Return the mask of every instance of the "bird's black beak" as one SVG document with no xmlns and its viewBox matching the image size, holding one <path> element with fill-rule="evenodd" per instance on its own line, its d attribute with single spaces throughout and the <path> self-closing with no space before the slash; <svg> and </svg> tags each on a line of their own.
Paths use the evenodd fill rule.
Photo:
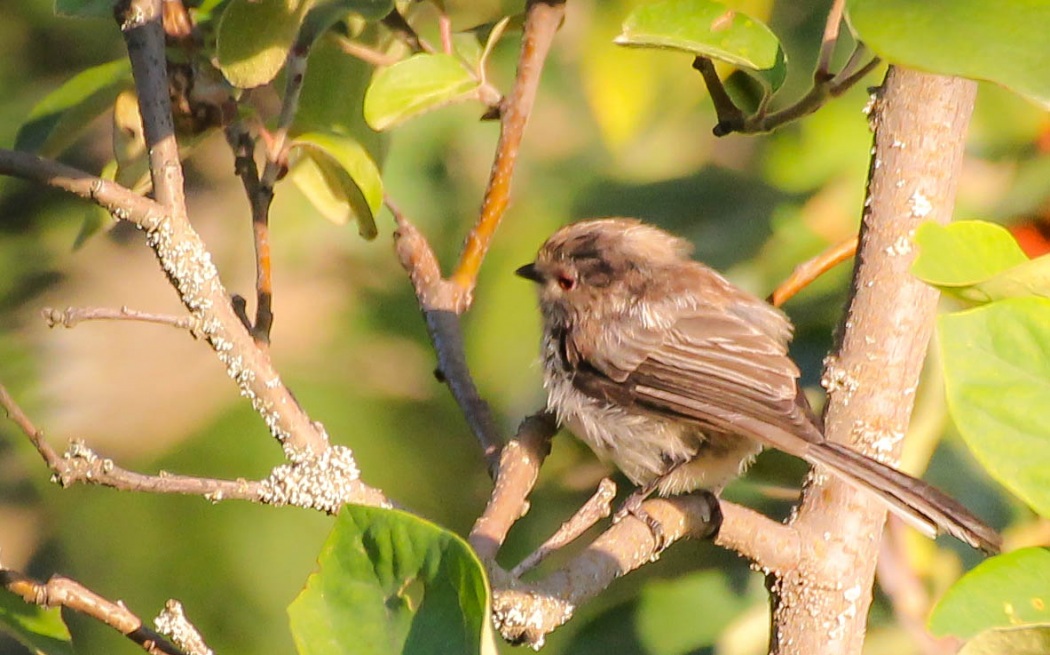
<svg viewBox="0 0 1050 655">
<path fill-rule="evenodd" d="M 528 280 L 539 283 L 542 279 L 536 268 L 534 263 L 529 263 L 516 269 L 515 274 Z"/>
</svg>

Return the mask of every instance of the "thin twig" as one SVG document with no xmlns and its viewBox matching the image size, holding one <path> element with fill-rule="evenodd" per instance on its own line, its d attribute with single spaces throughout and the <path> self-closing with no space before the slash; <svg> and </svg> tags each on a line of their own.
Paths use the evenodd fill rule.
<svg viewBox="0 0 1050 655">
<path fill-rule="evenodd" d="M 111 601 L 88 589 L 72 579 L 57 575 L 52 576 L 46 583 L 39 582 L 21 573 L 7 569 L 0 569 L 0 586 L 19 596 L 28 603 L 45 607 L 65 607 L 95 619 L 121 633 L 152 655 L 187 655 L 158 633 L 144 626 L 142 620 L 133 613 L 121 602 Z"/>
<path fill-rule="evenodd" d="M 831 62 L 838 40 L 844 8 L 845 0 L 833 0 L 826 22 L 814 75 L 814 84 L 823 84 L 833 77 L 830 68 Z"/>
<path fill-rule="evenodd" d="M 469 370 L 464 349 L 459 316 L 463 308 L 460 288 L 442 278 L 437 260 L 426 239 L 404 215 L 387 199 L 386 204 L 394 215 L 397 226 L 395 233 L 396 250 L 403 268 L 408 272 L 425 319 L 429 335 L 438 359 L 437 376 L 447 385 L 460 407 L 482 449 L 490 474 L 494 474 L 503 441 L 487 403 L 481 398 Z"/>
<path fill-rule="evenodd" d="M 401 60 L 401 57 L 385 53 L 379 51 L 354 41 L 342 35 L 335 35 L 335 43 L 347 54 L 374 66 L 379 67 L 384 67 L 392 65 Z"/>
<path fill-rule="evenodd" d="M 565 5 L 564 0 L 529 0 L 527 4 L 521 51 L 515 83 L 502 113 L 500 138 L 478 220 L 468 235 L 456 269 L 449 279 L 461 290 L 464 307 L 469 307 L 479 271 L 492 239 L 509 202 L 513 173 L 524 131 L 535 100 L 541 73 L 554 36 L 564 17 Z"/>
<path fill-rule="evenodd" d="M 248 323 L 256 343 L 262 345 L 268 344 L 273 321 L 272 306 L 272 267 L 268 223 L 268 215 L 274 194 L 273 186 L 266 186 L 261 181 L 254 155 L 256 142 L 243 122 L 239 121 L 226 128 L 227 139 L 235 155 L 235 172 L 241 178 L 250 206 L 256 262 L 256 281 L 257 301 L 255 322 Z M 239 311 L 243 322 L 247 319 L 246 311 Z"/>
<path fill-rule="evenodd" d="M 702 76 L 706 85 L 718 118 L 718 123 L 712 132 L 717 136 L 722 136 L 741 129 L 746 117 L 729 96 L 712 62 L 709 58 L 697 56 L 692 65 Z"/>
<path fill-rule="evenodd" d="M 0 149 L 0 174 L 16 176 L 70 192 L 104 207 L 116 218 L 130 222 L 147 232 L 147 244 L 151 247 L 187 309 L 200 323 L 200 332 L 226 367 L 228 373 L 265 421 L 272 434 L 297 456 L 319 455 L 328 449 L 327 437 L 322 427 L 309 418 L 280 379 L 266 352 L 258 348 L 232 309 L 229 296 L 221 282 L 211 256 L 187 219 L 168 212 L 159 203 L 136 194 L 118 184 L 34 155 Z"/>
<path fill-rule="evenodd" d="M 791 275 L 776 288 L 768 300 L 775 306 L 781 306 L 825 273 L 838 264 L 850 258 L 855 254 L 858 243 L 858 237 L 854 236 L 831 246 L 816 256 L 796 266 Z"/>
<path fill-rule="evenodd" d="M 142 474 L 121 468 L 110 459 L 100 456 L 82 442 L 73 441 L 61 457 L 44 439 L 42 434 L 9 394 L 4 386 L 0 384 L 0 403 L 9 417 L 31 441 L 52 474 L 52 480 L 64 487 L 79 483 L 97 485 L 125 491 L 200 496 L 212 502 L 227 500 L 241 500 L 278 506 L 291 505 L 333 513 L 344 504 L 350 502 L 374 506 L 388 506 L 389 502 L 381 493 L 361 482 L 351 452 L 344 447 L 334 446 L 317 458 L 308 458 L 276 467 L 268 478 L 260 481 L 214 479 L 164 473 L 155 476 Z"/>
<path fill-rule="evenodd" d="M 48 307 L 42 309 L 41 314 L 48 326 L 52 328 L 59 326 L 71 328 L 83 321 L 107 320 L 134 321 L 166 325 L 182 330 L 188 330 L 193 335 L 197 330 L 198 326 L 196 316 L 178 316 L 163 314 L 158 314 L 134 310 L 124 305 L 118 309 L 99 307 L 68 307 L 64 310 Z"/>
<path fill-rule="evenodd" d="M 616 484 L 608 478 L 603 478 L 595 492 L 555 533 L 511 570 L 510 574 L 515 578 L 519 578 L 543 562 L 547 557 L 575 540 L 599 521 L 611 514 L 611 504 L 616 492 Z"/>
</svg>

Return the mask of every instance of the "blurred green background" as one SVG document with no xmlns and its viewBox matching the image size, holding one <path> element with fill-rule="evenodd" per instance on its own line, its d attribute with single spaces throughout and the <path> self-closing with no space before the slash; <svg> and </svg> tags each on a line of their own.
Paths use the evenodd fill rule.
<svg viewBox="0 0 1050 655">
<path fill-rule="evenodd" d="M 521 154 L 511 206 L 484 265 L 473 308 L 465 320 L 466 344 L 476 380 L 507 433 L 543 403 L 537 356 L 539 331 L 533 289 L 512 274 L 555 228 L 574 219 L 625 214 L 646 219 L 691 238 L 701 259 L 764 296 L 800 262 L 857 231 L 871 137 L 862 109 L 883 68 L 815 115 L 766 137 L 711 136 L 716 117 L 686 55 L 619 49 L 611 43 L 633 2 L 573 0 L 551 53 Z M 0 177 L 0 377 L 58 449 L 77 438 L 131 470 L 259 479 L 282 460 L 280 450 L 204 345 L 169 327 L 97 322 L 50 331 L 38 314 L 42 306 L 106 306 L 179 314 L 181 308 L 139 234 L 122 224 L 72 249 L 88 206 L 61 194 Z M 323 221 L 292 184 L 282 184 L 272 212 L 275 285 L 273 357 L 298 399 L 338 443 L 352 446 L 367 482 L 441 525 L 465 535 L 490 492 L 478 449 L 449 393 L 432 377 L 434 359 L 409 284 L 392 255 L 390 215 L 380 215 L 378 240 L 365 243 L 352 228 Z M 332 519 L 308 511 L 125 493 L 83 486 L 63 490 L 51 484 L 36 453 L 8 422 L 0 422 L 0 561 L 40 577 L 66 574 L 149 619 L 170 596 L 178 599 L 218 653 L 293 653 L 284 609 L 302 587 Z M 674 546 L 660 561 L 618 582 L 549 639 L 546 653 L 761 653 L 768 623 L 762 579 L 740 558 L 701 542 Z M 383 168 L 387 192 L 426 233 L 448 270 L 476 216 L 497 137 L 498 125 L 478 121 L 479 106 L 461 105 L 430 114 L 393 132 Z M 997 87 L 981 86 L 956 216 L 1045 225 L 1050 205 L 1050 122 L 1045 114 Z M 58 19 L 44 0 L 7 3 L 0 26 L 0 144 L 10 148 L 21 120 L 42 97 L 81 69 L 125 55 L 119 32 L 110 21 Z M 218 133 L 197 148 L 186 164 L 190 210 L 230 291 L 252 296 L 254 276 L 248 208 L 223 137 Z M 538 544 L 587 497 L 606 469 L 580 443 L 557 437 L 527 518 L 515 527 L 502 558 L 510 566 Z M 930 479 L 1000 527 L 1025 519 L 1024 511 L 994 488 L 946 426 L 939 387 L 922 390 L 916 424 L 922 444 L 949 433 L 930 464 Z M 799 328 L 793 350 L 814 388 L 843 305 L 850 267 L 844 264 L 785 307 Z M 792 74 L 781 96 L 795 98 L 808 86 L 827 4 L 752 1 L 738 6 L 768 21 L 784 42 Z M 790 506 L 769 487 L 796 487 L 806 468 L 789 458 L 767 453 L 726 495 L 782 517 Z M 935 594 L 977 559 L 954 544 L 913 543 L 909 554 Z M 873 611 L 867 651 L 900 655 L 920 648 L 880 595 Z M 97 173 L 108 159 L 112 124 L 102 117 L 62 159 Z M 80 652 L 138 653 L 130 642 L 77 616 L 69 617 Z M 449 2 L 455 29 L 521 10 L 519 2 Z M 493 82 L 508 90 L 518 47 L 512 35 L 495 51 Z M 0 653 L 26 652 L 0 636 Z"/>
</svg>

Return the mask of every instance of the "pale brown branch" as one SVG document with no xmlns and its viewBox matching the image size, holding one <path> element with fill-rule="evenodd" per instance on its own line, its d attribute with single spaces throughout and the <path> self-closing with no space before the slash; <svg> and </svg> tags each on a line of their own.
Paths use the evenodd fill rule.
<svg viewBox="0 0 1050 655">
<path fill-rule="evenodd" d="M 511 576 L 519 578 L 543 562 L 547 557 L 575 540 L 599 521 L 611 515 L 611 505 L 616 493 L 616 484 L 608 478 L 603 478 L 595 492 L 573 515 L 570 519 L 562 524 L 556 532 L 528 556 L 512 569 Z"/>
<path fill-rule="evenodd" d="M 49 328 L 60 327 L 71 328 L 83 321 L 111 320 L 124 321 L 136 321 L 170 326 L 182 330 L 187 330 L 193 335 L 198 327 L 194 316 L 178 316 L 145 312 L 132 309 L 125 305 L 118 309 L 99 307 L 68 307 L 64 310 L 48 307 L 42 308 L 41 313 Z"/>
<path fill-rule="evenodd" d="M 154 621 L 154 625 L 160 633 L 168 637 L 179 647 L 186 651 L 187 655 L 213 655 L 213 651 L 208 647 L 198 629 L 188 619 L 180 602 L 170 598 L 162 611 Z"/>
<path fill-rule="evenodd" d="M 26 602 L 44 607 L 65 607 L 90 617 L 118 631 L 152 655 L 187 655 L 158 633 L 144 626 L 142 620 L 128 609 L 122 602 L 109 600 L 88 589 L 72 579 L 57 575 L 52 576 L 46 583 L 41 583 L 13 570 L 0 569 L 0 586 L 19 596 Z"/>
<path fill-rule="evenodd" d="M 494 487 L 485 509 L 476 521 L 467 539 L 483 562 L 493 562 L 510 529 L 526 513 L 528 504 L 527 498 L 537 479 L 539 470 L 550 449 L 550 440 L 557 430 L 553 417 L 545 412 L 538 412 L 523 420 L 515 437 L 506 444 L 500 452 Z"/>
<path fill-rule="evenodd" d="M 833 0 L 826 22 L 814 75 L 814 84 L 822 84 L 835 75 L 830 70 L 831 60 L 838 41 L 844 9 L 845 0 Z"/>
</svg>

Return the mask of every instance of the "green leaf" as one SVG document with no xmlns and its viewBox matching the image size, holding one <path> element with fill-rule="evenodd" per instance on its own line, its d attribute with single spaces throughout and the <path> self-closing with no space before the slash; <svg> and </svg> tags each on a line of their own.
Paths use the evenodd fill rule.
<svg viewBox="0 0 1050 655">
<path fill-rule="evenodd" d="M 966 643 L 960 651 L 958 655 L 1045 655 L 1050 652 L 1050 626 L 1033 627 L 989 630 L 981 633 Z"/>
<path fill-rule="evenodd" d="M 977 0 L 849 0 L 847 7 L 849 23 L 860 39 L 880 56 L 892 62 L 932 72 L 996 82 L 1046 107 L 1050 107 L 1050 48 L 1046 48 L 1046 33 L 1050 20 L 1050 4 L 1043 0 L 1013 0 L 1001 3 Z"/>
<path fill-rule="evenodd" d="M 930 630 L 937 636 L 954 635 L 965 639 L 991 628 L 1015 627 L 1027 624 L 1050 624 L 1050 549 L 1033 547 L 1010 552 L 986 560 L 965 575 L 949 589 L 934 608 L 929 621 Z"/>
<path fill-rule="evenodd" d="M 474 97 L 479 84 L 455 56 L 444 54 L 418 54 L 379 71 L 375 76 L 366 94 L 364 104 L 364 117 L 370 126 L 381 131 L 391 128 L 423 113 Z"/>
<path fill-rule="evenodd" d="M 982 221 L 957 221 L 945 226 L 930 221 L 922 224 L 916 232 L 915 241 L 920 249 L 912 268 L 912 273 L 929 284 L 940 287 L 965 287 L 974 285 L 1028 260 L 1012 235 L 1002 226 Z"/>
<path fill-rule="evenodd" d="M 367 20 L 373 21 L 382 19 L 394 9 L 394 4 L 393 0 L 342 0 L 349 11 L 355 12 Z"/>
<path fill-rule="evenodd" d="M 621 33 L 614 42 L 625 46 L 670 49 L 727 62 L 744 69 L 754 72 L 775 91 L 782 84 L 786 75 L 786 61 L 778 39 L 764 23 L 713 0 L 665 0 L 639 6 L 624 21 Z"/>
<path fill-rule="evenodd" d="M 353 215 L 358 224 L 359 233 L 366 239 L 373 239 L 377 234 L 374 217 L 381 207 L 383 199 L 383 185 L 378 169 L 366 150 L 354 138 L 334 133 L 311 132 L 296 136 L 290 143 L 290 150 L 300 152 L 311 160 L 318 168 L 331 194 L 345 202 L 346 209 Z"/>
<path fill-rule="evenodd" d="M 46 608 L 27 603 L 20 597 L 0 587 L 0 628 L 7 632 L 33 652 L 45 655 L 73 655 L 70 633 L 62 618 L 60 608 Z"/>
<path fill-rule="evenodd" d="M 970 310 L 939 317 L 938 325 L 949 411 L 964 440 L 975 456 L 993 477 L 1045 517 L 1050 517 L 1050 413 L 1043 410 L 1050 395 L 1050 299 L 1029 297 L 1002 300 Z"/>
<path fill-rule="evenodd" d="M 926 222 L 916 233 L 916 242 L 921 249 L 912 270 L 917 277 L 960 298 L 981 303 L 1012 297 L 1037 295 L 1050 298 L 1050 256 L 1029 260 L 1011 234 L 1004 227 L 980 221 L 964 221 L 944 226 Z"/>
<path fill-rule="evenodd" d="M 645 647 L 645 652 L 654 655 L 678 655 L 697 651 L 714 643 L 734 618 L 747 607 L 747 603 L 730 588 L 724 574 L 718 571 L 706 571 L 671 580 L 650 582 L 641 593 L 635 616 L 638 638 Z M 704 612 L 697 612 L 697 607 L 704 607 Z"/>
<path fill-rule="evenodd" d="M 129 60 L 125 58 L 90 68 L 79 73 L 43 99 L 32 109 L 17 134 L 15 148 L 19 150 L 35 152 L 45 157 L 54 157 L 71 145 L 78 138 L 94 119 L 111 107 L 118 92 L 133 86 Z"/>
<path fill-rule="evenodd" d="M 400 511 L 345 505 L 319 556 L 319 570 L 309 577 L 306 587 L 288 609 L 293 633 L 300 655 L 385 655 L 389 653 L 495 653 L 490 629 L 488 584 L 481 565 L 468 545 L 456 535 L 411 514 Z"/>
<path fill-rule="evenodd" d="M 216 52 L 220 70 L 232 85 L 239 88 L 252 88 L 270 82 L 282 68 L 292 45 L 296 38 L 306 10 L 311 3 L 307 0 L 232 0 L 224 11 L 218 27 Z"/>
</svg>

